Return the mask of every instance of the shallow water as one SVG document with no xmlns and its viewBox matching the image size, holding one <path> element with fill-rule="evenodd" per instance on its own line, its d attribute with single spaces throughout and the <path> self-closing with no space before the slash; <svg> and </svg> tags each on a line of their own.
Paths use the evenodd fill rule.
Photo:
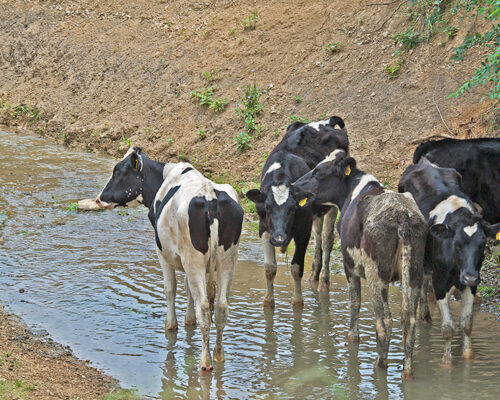
<svg viewBox="0 0 500 400">
<path fill-rule="evenodd" d="M 433 327 L 419 326 L 415 358 L 415 380 L 403 384 L 400 379 L 403 357 L 399 324 L 400 294 L 398 286 L 391 287 L 390 299 L 394 325 L 388 372 L 373 369 L 376 356 L 374 318 L 365 286 L 360 320 L 361 343 L 347 345 L 348 311 L 346 281 L 342 274 L 332 275 L 329 298 L 319 298 L 308 284 L 304 284 L 304 310 L 298 313 L 291 306 L 292 281 L 286 256 L 279 256 L 279 268 L 276 280 L 276 311 L 267 313 L 261 308 L 266 286 L 258 235 L 247 224 L 241 242 L 239 259 L 230 300 L 229 321 L 224 333 L 225 364 L 216 364 L 212 378 L 199 378 L 198 367 L 201 346 L 199 330 L 182 326 L 186 303 L 182 276 L 178 275 L 177 309 L 180 325 L 178 333 L 164 333 L 165 302 L 162 290 L 162 277 L 154 249 L 154 235 L 144 208 L 87 213 L 67 210 L 67 205 L 82 198 L 94 197 L 106 182 L 114 162 L 109 158 L 69 150 L 29 135 L 0 132 L 0 234 L 5 240 L 0 246 L 0 302 L 11 311 L 19 315 L 36 330 L 49 332 L 53 339 L 72 348 L 78 357 L 85 359 L 119 380 L 123 387 L 132 387 L 151 398 L 304 399 L 342 398 L 355 399 L 428 399 L 477 399 L 494 398 L 500 379 L 500 325 L 490 313 L 475 313 L 473 336 L 474 362 L 465 362 L 461 357 L 461 339 L 456 335 L 453 344 L 454 363 L 451 371 L 440 367 L 443 341 L 439 330 L 439 311 L 433 308 Z M 451 304 L 457 321 L 458 301 Z"/>
</svg>

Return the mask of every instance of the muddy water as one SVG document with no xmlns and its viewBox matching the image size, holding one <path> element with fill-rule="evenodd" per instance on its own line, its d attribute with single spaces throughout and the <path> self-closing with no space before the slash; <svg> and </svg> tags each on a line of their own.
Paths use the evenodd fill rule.
<svg viewBox="0 0 500 400">
<path fill-rule="evenodd" d="M 0 246 L 0 302 L 22 318 L 36 330 L 49 333 L 57 341 L 70 346 L 79 357 L 88 360 L 119 380 L 124 387 L 134 387 L 150 398 L 243 398 L 312 399 L 334 398 L 363 399 L 458 399 L 497 398 L 500 370 L 500 325 L 491 314 L 476 312 L 473 333 L 474 363 L 464 362 L 460 356 L 460 338 L 454 340 L 455 361 L 451 370 L 439 368 L 442 349 L 438 309 L 433 310 L 434 325 L 430 328 L 419 326 L 415 362 L 415 380 L 404 384 L 400 380 L 402 353 L 399 323 L 400 288 L 391 286 L 391 308 L 395 319 L 388 372 L 374 370 L 375 350 L 374 319 L 367 296 L 363 296 L 361 315 L 361 344 L 346 345 L 348 310 L 345 279 L 341 274 L 333 275 L 329 298 L 319 298 L 306 284 L 304 311 L 295 313 L 290 304 L 292 284 L 286 257 L 281 255 L 276 283 L 276 312 L 264 312 L 261 304 L 266 289 L 260 247 L 251 226 L 245 226 L 231 299 L 229 323 L 225 331 L 226 363 L 217 365 L 211 378 L 200 378 L 197 371 L 201 344 L 198 329 L 181 326 L 178 332 L 165 335 L 163 327 L 165 306 L 161 275 L 154 250 L 154 239 L 145 208 L 88 213 L 68 210 L 67 205 L 81 198 L 93 197 L 104 183 L 114 162 L 108 158 L 68 150 L 36 137 L 0 132 L 0 234 L 5 240 Z M 178 314 L 181 322 L 186 306 L 183 279 L 179 276 L 178 295 Z M 458 302 L 453 305 L 456 318 Z"/>
</svg>

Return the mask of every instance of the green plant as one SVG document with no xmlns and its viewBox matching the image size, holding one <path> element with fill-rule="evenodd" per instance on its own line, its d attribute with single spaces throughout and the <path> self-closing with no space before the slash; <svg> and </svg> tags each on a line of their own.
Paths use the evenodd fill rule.
<svg viewBox="0 0 500 400">
<path fill-rule="evenodd" d="M 302 102 L 302 100 L 301 96 L 297 95 L 292 97 L 294 98 L 293 99 L 296 104 L 297 102 L 297 104 Z"/>
<path fill-rule="evenodd" d="M 395 61 L 391 64 L 386 65 L 384 69 L 389 76 L 389 78 L 393 79 L 399 77 L 399 73 L 401 68 L 404 63 L 404 60 L 400 59 Z"/>
<path fill-rule="evenodd" d="M 198 129 L 198 138 L 199 136 L 200 140 L 204 140 L 206 137 L 206 132 L 204 130 L 200 129 Z"/>
<path fill-rule="evenodd" d="M 68 203 L 65 208 L 68 211 L 77 211 L 78 209 L 78 203 L 76 202 L 70 202 L 72 203 Z"/>
<path fill-rule="evenodd" d="M 226 107 L 228 103 L 227 98 L 217 98 L 213 97 L 216 89 L 215 85 L 212 87 L 203 88 L 198 91 L 190 91 L 191 96 L 199 101 L 200 105 L 204 106 L 208 106 L 208 108 L 212 109 L 216 112 L 222 111 Z"/>
<path fill-rule="evenodd" d="M 294 115 L 289 115 L 289 120 L 292 122 L 296 122 L 296 121 L 304 123 L 309 123 L 310 121 L 308 117 L 302 117 Z"/>
<path fill-rule="evenodd" d="M 115 388 L 111 390 L 109 394 L 103 396 L 101 400 L 140 400 L 140 396 L 138 395 L 136 390 L 123 389 L 117 388 Z"/>
<path fill-rule="evenodd" d="M 253 15 L 251 15 L 245 19 L 244 28 L 246 30 L 254 30 L 258 21 L 258 11 L 256 10 L 254 10 L 252 14 Z"/>
<path fill-rule="evenodd" d="M 465 10 L 466 14 L 474 16 L 482 16 L 491 26 L 490 30 L 482 34 L 477 32 L 467 35 L 461 45 L 454 49 L 454 53 L 451 58 L 456 61 L 463 61 L 468 50 L 475 46 L 486 46 L 490 52 L 483 61 L 478 69 L 476 69 L 472 77 L 466 82 L 455 92 L 447 97 L 457 97 L 476 86 L 490 86 L 485 95 L 481 100 L 488 97 L 493 100 L 500 100 L 500 28 L 498 21 L 500 14 L 500 2 L 497 0 L 459 0 L 453 11 Z"/>
<path fill-rule="evenodd" d="M 341 51 L 345 46 L 346 45 L 339 43 L 341 42 L 332 42 L 334 43 L 329 43 L 326 47 L 326 49 L 330 51 L 331 53 L 335 53 Z"/>
<path fill-rule="evenodd" d="M 457 34 L 459 29 L 453 26 L 447 25 L 443 30 L 443 32 L 447 34 L 449 38 L 449 39 L 453 39 Z"/>
<path fill-rule="evenodd" d="M 274 129 L 272 133 L 273 133 L 273 136 L 279 136 L 280 132 L 281 131 L 277 128 L 275 129 Z"/>
<path fill-rule="evenodd" d="M 128 147 L 131 147 L 131 143 L 130 139 L 125 137 L 125 136 L 122 135 L 122 143 Z"/>
<path fill-rule="evenodd" d="M 404 32 L 399 33 L 391 35 L 396 45 L 400 43 L 404 45 L 408 49 L 412 49 L 416 47 L 422 40 L 421 34 L 413 29 L 414 28 L 410 28 Z"/>
<path fill-rule="evenodd" d="M 498 289 L 494 287 L 490 286 L 478 286 L 478 288 L 477 288 L 481 295 L 481 297 L 486 298 L 494 296 L 498 291 Z"/>
<path fill-rule="evenodd" d="M 203 78 L 210 82 L 218 81 L 220 79 L 219 72 L 218 68 L 216 66 L 214 69 L 203 72 Z"/>
<path fill-rule="evenodd" d="M 240 132 L 237 136 L 237 137 L 232 140 L 237 142 L 237 146 L 236 146 L 238 150 L 243 151 L 247 149 L 253 148 L 253 146 L 251 143 L 251 136 L 246 132 Z"/>
<path fill-rule="evenodd" d="M 13 108 L 12 117 L 15 118 L 16 118 L 21 115 L 28 115 L 30 110 L 30 108 L 27 104 L 23 103 L 17 105 Z"/>
<path fill-rule="evenodd" d="M 253 85 L 248 85 L 245 89 L 244 93 L 241 99 L 242 104 L 238 103 L 237 104 L 234 112 L 240 116 L 244 123 L 244 132 L 240 132 L 234 140 L 237 142 L 237 149 L 243 151 L 248 148 L 254 147 L 250 143 L 252 137 L 259 137 L 262 127 L 258 122 L 256 117 L 263 109 L 263 105 L 260 101 L 260 97 L 268 90 L 258 88 L 255 81 L 254 81 Z"/>
</svg>

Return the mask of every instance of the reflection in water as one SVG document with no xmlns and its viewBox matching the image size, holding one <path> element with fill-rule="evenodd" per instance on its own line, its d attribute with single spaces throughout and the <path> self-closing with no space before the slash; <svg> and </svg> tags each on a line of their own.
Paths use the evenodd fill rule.
<svg viewBox="0 0 500 400">
<path fill-rule="evenodd" d="M 145 209 L 118 210 L 95 213 L 77 213 L 66 210 L 63 206 L 80 198 L 94 196 L 106 181 L 114 161 L 93 155 L 75 152 L 45 143 L 42 139 L 1 132 L 0 138 L 0 234 L 6 242 L 0 246 L 0 301 L 36 329 L 45 329 L 58 341 L 72 347 L 77 355 L 92 362 L 121 381 L 123 386 L 139 388 L 140 392 L 156 398 L 289 399 L 347 398 L 351 399 L 490 398 L 497 390 L 500 350 L 499 323 L 488 313 L 475 314 L 473 343 L 476 359 L 471 364 L 460 357 L 461 343 L 454 340 L 454 364 L 452 370 L 443 370 L 440 365 L 443 344 L 439 326 L 439 313 L 434 309 L 432 327 L 419 326 L 415 358 L 415 380 L 403 383 L 400 379 L 403 355 L 399 322 L 400 293 L 398 287 L 391 287 L 390 300 L 394 324 L 387 371 L 374 370 L 376 351 L 374 320 L 369 300 L 363 296 L 360 317 L 361 343 L 346 344 L 349 316 L 345 278 L 341 275 L 331 277 L 331 292 L 318 294 L 304 282 L 304 311 L 294 310 L 291 305 L 292 281 L 285 257 L 280 256 L 278 273 L 275 282 L 276 310 L 263 310 L 262 303 L 266 287 L 260 246 L 256 233 L 247 226 L 242 238 L 240 254 L 230 299 L 229 321 L 224 333 L 225 363 L 217 363 L 212 376 L 200 377 L 197 367 L 201 344 L 197 328 L 180 325 L 178 332 L 164 332 L 165 301 L 162 288 L 162 278 L 154 249 L 154 236 Z M 178 279 L 177 307 L 180 322 L 187 307 L 183 279 Z M 210 341 L 215 340 L 215 328 Z"/>
</svg>

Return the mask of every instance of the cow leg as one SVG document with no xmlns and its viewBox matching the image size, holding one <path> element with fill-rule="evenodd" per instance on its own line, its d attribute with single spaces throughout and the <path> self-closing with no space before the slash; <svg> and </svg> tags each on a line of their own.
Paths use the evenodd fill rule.
<svg viewBox="0 0 500 400">
<path fill-rule="evenodd" d="M 315 246 L 313 262 L 312 267 L 311 274 L 308 280 L 315 285 L 318 283 L 321 269 L 322 265 L 322 239 L 323 221 L 323 217 L 315 217 L 313 220 L 313 224 L 312 228 L 315 241 Z"/>
<path fill-rule="evenodd" d="M 367 278 L 376 317 L 376 331 L 378 356 L 376 365 L 381 368 L 387 368 L 389 346 L 392 330 L 392 320 L 388 302 L 388 293 L 389 285 L 381 280 L 378 276 L 378 268 L 365 268 L 365 273 L 367 274 Z"/>
<path fill-rule="evenodd" d="M 303 307 L 303 300 L 301 284 L 301 280 L 303 275 L 304 269 L 304 263 L 305 255 L 308 243 L 310 238 L 310 233 L 311 227 L 309 224 L 309 231 L 300 231 L 294 238 L 295 243 L 296 247 L 292 260 L 291 265 L 291 273 L 294 280 L 294 290 L 292 299 L 292 303 L 294 307 Z"/>
<path fill-rule="evenodd" d="M 359 342 L 359 313 L 361 301 L 361 290 L 360 277 L 355 275 L 351 275 L 348 280 L 349 305 L 350 307 L 350 327 L 348 335 L 348 341 L 353 342 Z"/>
<path fill-rule="evenodd" d="M 454 327 L 454 323 L 452 317 L 449 307 L 449 300 L 450 292 L 448 291 L 443 299 L 436 300 L 441 314 L 441 326 L 443 337 L 445 342 L 444 347 L 444 353 L 442 361 L 444 366 L 451 365 L 452 358 L 451 349 L 451 343 L 453 336 Z"/>
<path fill-rule="evenodd" d="M 222 341 L 224 328 L 227 321 L 228 313 L 228 299 L 234 273 L 234 268 L 236 264 L 237 252 L 235 249 L 231 258 L 224 262 L 228 267 L 226 268 L 218 262 L 217 267 L 217 278 L 218 286 L 217 299 L 215 309 L 215 323 L 217 331 L 216 342 L 213 355 L 214 360 L 218 362 L 224 361 L 224 353 Z"/>
<path fill-rule="evenodd" d="M 268 232 L 264 232 L 261 238 L 264 255 L 264 262 L 267 284 L 267 290 L 266 295 L 264 301 L 264 307 L 269 308 L 275 308 L 274 291 L 274 287 L 273 285 L 277 270 L 277 266 L 275 252 L 275 247 L 271 245 L 269 239 L 270 235 Z"/>
<path fill-rule="evenodd" d="M 338 211 L 336 207 L 332 207 L 323 217 L 322 237 L 322 247 L 323 263 L 320 276 L 320 280 L 318 290 L 328 292 L 329 288 L 329 274 L 330 276 L 329 267 L 330 257 L 333 246 L 334 240 L 334 228 Z"/>
<path fill-rule="evenodd" d="M 403 347 L 405 355 L 402 375 L 402 379 L 405 380 L 411 379 L 413 375 L 412 371 L 413 361 L 413 353 L 416 336 L 416 323 L 417 309 L 419 302 L 419 298 L 422 294 L 422 291 L 420 287 L 413 288 L 408 285 L 404 285 L 407 293 L 403 293 L 402 312 L 401 320 L 403 335 Z"/>
<path fill-rule="evenodd" d="M 158 255 L 160 264 L 163 272 L 164 284 L 164 292 L 166 297 L 167 303 L 167 314 L 165 324 L 165 330 L 174 330 L 178 328 L 178 325 L 175 310 L 176 283 L 175 272 L 174 268 L 171 267 L 164 258 L 162 254 L 157 250 Z"/>
<path fill-rule="evenodd" d="M 187 297 L 187 309 L 185 317 L 185 325 L 195 325 L 196 323 L 196 318 L 195 314 L 194 303 L 191 292 L 189 286 L 189 282 L 186 274 L 185 279 L 185 286 Z"/>
<path fill-rule="evenodd" d="M 429 302 L 428 298 L 427 293 L 429 289 L 431 281 L 431 275 L 424 275 L 418 307 L 418 311 L 417 313 L 419 317 L 425 324 L 430 325 L 432 321 L 428 303 Z"/>
<path fill-rule="evenodd" d="M 188 275 L 189 285 L 194 302 L 196 315 L 202 338 L 202 350 L 200 363 L 201 367 L 201 372 L 205 372 L 213 370 L 212 361 L 209 349 L 210 325 L 211 321 L 210 316 L 210 308 L 209 301 L 206 290 L 206 277 L 205 268 L 200 271 L 192 271 L 189 273 L 186 271 Z M 198 264 L 203 265 L 203 262 Z"/>
<path fill-rule="evenodd" d="M 466 359 L 473 359 L 474 355 L 471 344 L 471 335 L 473 323 L 473 309 L 474 295 L 473 295 L 470 287 L 466 287 L 462 294 L 462 299 L 461 322 L 461 326 L 463 334 L 463 357 Z"/>
</svg>

